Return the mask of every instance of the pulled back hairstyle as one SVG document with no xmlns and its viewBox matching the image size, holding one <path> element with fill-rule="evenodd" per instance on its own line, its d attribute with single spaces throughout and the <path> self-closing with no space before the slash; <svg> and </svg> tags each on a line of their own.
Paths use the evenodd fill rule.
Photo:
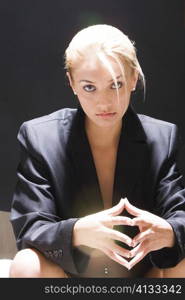
<svg viewBox="0 0 185 300">
<path fill-rule="evenodd" d="M 132 41 L 122 31 L 117 28 L 110 25 L 102 24 L 95 25 L 89 26 L 79 31 L 73 38 L 66 49 L 64 57 L 65 61 L 64 67 L 71 77 L 72 78 L 73 69 L 75 68 L 75 64 L 87 56 L 89 50 L 93 51 L 97 56 L 103 63 L 110 73 L 115 84 L 117 92 L 118 98 L 119 100 L 119 95 L 116 77 L 109 61 L 108 58 L 109 57 L 113 58 L 118 64 L 120 68 L 123 78 L 125 78 L 124 62 L 128 64 L 132 71 L 137 71 L 138 75 L 138 79 L 142 84 L 145 92 L 145 79 L 144 75 L 137 58 L 136 54 L 136 50 Z"/>
</svg>

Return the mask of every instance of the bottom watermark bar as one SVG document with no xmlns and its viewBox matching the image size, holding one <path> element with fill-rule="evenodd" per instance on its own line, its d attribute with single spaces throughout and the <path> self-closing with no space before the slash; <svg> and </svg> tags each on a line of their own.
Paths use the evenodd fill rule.
<svg viewBox="0 0 185 300">
<path fill-rule="evenodd" d="M 53 294 L 72 295 L 87 295 L 91 294 L 96 295 L 102 294 L 123 295 L 133 295 L 160 294 L 160 295 L 164 294 L 181 295 L 182 293 L 182 286 L 179 284 L 167 284 L 161 283 L 155 284 L 149 283 L 151 284 L 135 284 L 137 283 L 132 284 L 123 285 L 125 284 L 115 285 L 105 285 L 85 284 L 87 285 L 81 284 L 72 284 L 68 283 L 66 284 L 55 285 L 53 284 L 43 286 L 43 293 L 53 295 Z"/>
<path fill-rule="evenodd" d="M 73 296 L 73 300 L 77 296 L 114 296 L 121 297 L 126 296 L 126 299 L 130 299 L 134 296 L 140 297 L 153 295 L 158 296 L 174 296 L 180 298 L 185 296 L 185 279 L 181 278 L 159 279 L 147 279 L 111 278 L 79 278 L 57 279 L 51 278 L 27 279 L 10 278 L 4 279 L 0 279 L 0 286 L 1 294 L 6 295 L 6 299 L 9 299 L 10 295 L 18 298 L 19 300 L 25 298 L 26 294 L 30 297 L 37 297 L 37 299 L 52 299 L 53 296 L 64 297 L 68 298 Z"/>
</svg>

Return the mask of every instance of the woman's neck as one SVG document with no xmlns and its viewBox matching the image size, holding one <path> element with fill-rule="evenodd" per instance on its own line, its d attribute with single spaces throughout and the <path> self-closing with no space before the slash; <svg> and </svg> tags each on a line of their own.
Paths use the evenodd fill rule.
<svg viewBox="0 0 185 300">
<path fill-rule="evenodd" d="M 122 125 L 122 121 L 121 121 L 113 126 L 111 127 L 101 127 L 92 122 L 86 117 L 85 120 L 85 127 L 86 133 L 88 137 L 90 143 L 93 148 L 102 149 L 106 149 L 111 147 L 115 147 L 118 145 L 121 129 Z"/>
</svg>

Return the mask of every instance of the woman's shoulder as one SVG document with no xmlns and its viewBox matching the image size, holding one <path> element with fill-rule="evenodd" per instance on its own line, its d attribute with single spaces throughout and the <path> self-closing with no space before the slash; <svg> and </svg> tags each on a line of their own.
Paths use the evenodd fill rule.
<svg viewBox="0 0 185 300">
<path fill-rule="evenodd" d="M 29 125 L 36 125 L 41 123 L 45 123 L 54 121 L 54 122 L 58 120 L 65 120 L 69 119 L 70 120 L 75 114 L 77 110 L 78 109 L 72 108 L 62 108 L 62 109 L 55 111 L 49 114 L 34 118 L 29 120 L 23 123 L 27 123 Z"/>
<path fill-rule="evenodd" d="M 139 113 L 136 112 L 134 108 L 131 106 L 128 108 L 127 117 L 126 119 L 128 124 L 126 127 L 128 131 L 134 132 L 137 130 L 138 134 L 143 138 L 148 140 L 149 142 L 154 140 L 161 139 L 159 138 L 165 139 L 170 137 L 172 133 L 176 134 L 178 130 L 177 125 L 171 122 L 167 121 L 147 115 Z M 132 130 L 129 128 L 133 128 Z M 135 132 L 133 135 L 135 136 Z"/>
<path fill-rule="evenodd" d="M 36 130 L 43 130 L 51 129 L 55 129 L 58 127 L 62 128 L 61 127 L 69 125 L 70 126 L 75 115 L 76 115 L 77 109 L 73 108 L 62 108 L 62 109 L 55 111 L 49 114 L 34 118 L 27 121 L 23 122 L 20 128 L 23 129 L 21 128 L 27 129 L 32 128 Z"/>
<path fill-rule="evenodd" d="M 172 127 L 176 126 L 175 124 L 170 122 L 155 118 L 147 115 L 141 114 L 137 114 L 142 124 L 142 125 L 148 127 L 146 126 L 162 127 L 171 129 Z"/>
<path fill-rule="evenodd" d="M 147 115 L 141 114 L 137 114 L 139 119 L 141 123 L 148 140 L 150 141 L 157 140 L 155 141 L 160 141 L 160 140 L 164 142 L 165 140 L 169 140 L 169 137 L 170 139 L 172 135 L 177 135 L 178 131 L 177 125 L 173 123 L 159 119 L 151 117 Z"/>
<path fill-rule="evenodd" d="M 41 143 L 47 141 L 47 143 L 51 143 L 59 141 L 59 140 L 62 135 L 63 139 L 70 131 L 75 116 L 77 111 L 77 109 L 69 108 L 65 108 L 58 110 L 47 115 L 45 115 L 26 121 L 20 126 L 18 134 L 18 139 L 21 140 L 25 140 L 25 136 L 30 141 L 36 141 Z"/>
</svg>

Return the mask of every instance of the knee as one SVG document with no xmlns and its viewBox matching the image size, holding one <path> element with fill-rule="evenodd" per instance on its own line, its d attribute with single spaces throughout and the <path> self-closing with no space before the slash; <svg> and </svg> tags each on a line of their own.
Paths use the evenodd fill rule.
<svg viewBox="0 0 185 300">
<path fill-rule="evenodd" d="M 164 269 L 164 277 L 167 278 L 185 278 L 185 259 L 182 260 L 175 266 L 176 267 Z"/>
<path fill-rule="evenodd" d="M 164 269 L 155 268 L 157 267 L 153 267 L 143 276 L 146 278 L 162 278 L 164 277 L 163 270 Z"/>
<path fill-rule="evenodd" d="M 28 277 L 40 277 L 41 268 L 40 265 L 40 255 L 38 251 L 37 250 L 29 249 L 30 248 L 19 251 L 18 253 L 17 253 L 12 262 L 10 268 L 10 277 L 17 277 L 21 278 Z"/>
</svg>

